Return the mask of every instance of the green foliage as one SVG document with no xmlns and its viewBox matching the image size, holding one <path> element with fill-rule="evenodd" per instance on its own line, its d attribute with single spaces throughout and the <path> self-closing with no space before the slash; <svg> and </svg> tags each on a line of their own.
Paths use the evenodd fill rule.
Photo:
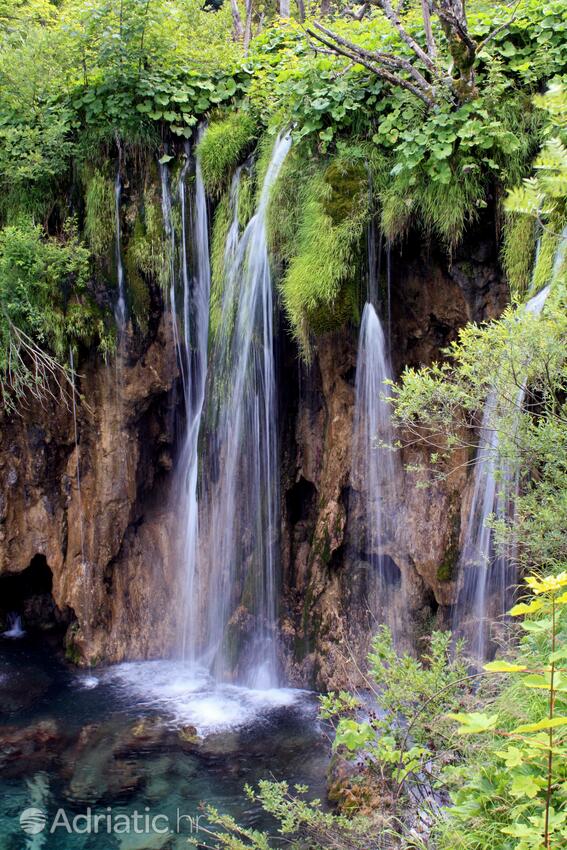
<svg viewBox="0 0 567 850">
<path fill-rule="evenodd" d="M 535 172 L 534 176 L 524 179 L 522 185 L 511 190 L 505 204 L 510 216 L 505 242 L 504 257 L 512 288 L 517 295 L 523 295 L 528 289 L 525 250 L 516 241 L 531 228 L 536 228 L 540 234 L 539 248 L 531 282 L 530 292 L 534 293 L 543 288 L 553 275 L 555 259 L 566 234 L 567 219 L 567 94 L 562 85 L 552 85 L 546 94 L 535 98 L 537 105 L 548 114 L 547 139 L 534 163 Z"/>
<path fill-rule="evenodd" d="M 536 224 L 530 217 L 508 213 L 505 222 L 502 255 L 503 264 L 510 288 L 513 294 L 520 298 L 524 297 L 530 286 L 533 274 L 536 244 Z M 545 276 L 549 280 L 549 269 L 546 269 Z"/>
<path fill-rule="evenodd" d="M 272 244 L 280 243 L 283 256 L 289 263 L 280 285 L 283 303 L 294 333 L 300 342 L 304 355 L 309 356 L 310 333 L 320 334 L 340 327 L 347 321 L 355 318 L 358 301 L 356 259 L 369 211 L 369 198 L 367 177 L 364 171 L 337 157 L 328 164 L 313 164 L 309 172 L 305 174 L 305 163 L 295 159 L 296 174 L 291 187 L 284 185 L 290 174 L 288 168 L 282 172 L 271 201 L 270 224 Z M 294 188 L 296 192 L 295 198 L 290 195 Z"/>
<path fill-rule="evenodd" d="M 210 124 L 206 129 L 197 147 L 197 154 L 201 167 L 205 186 L 210 194 L 218 196 L 228 184 L 237 165 L 241 162 L 253 143 L 256 135 L 256 126 L 250 114 L 245 112 L 234 112 L 220 120 Z"/>
<path fill-rule="evenodd" d="M 458 734 L 470 736 L 483 734 L 489 739 L 477 747 L 473 763 L 454 772 L 453 806 L 449 807 L 447 820 L 439 826 L 440 840 L 437 846 L 452 850 L 457 839 L 461 848 L 491 847 L 495 850 L 513 847 L 517 850 L 549 850 L 564 847 L 567 840 L 566 788 L 567 784 L 567 692 L 565 639 L 567 635 L 567 571 L 554 575 L 532 575 L 526 580 L 532 595 L 511 610 L 511 615 L 527 617 L 522 624 L 524 635 L 513 661 L 500 660 L 484 665 L 488 673 L 505 676 L 504 688 L 494 703 L 492 714 L 449 714 L 459 725 Z M 482 766 L 482 772 L 471 781 L 470 775 Z"/>
<path fill-rule="evenodd" d="M 115 230 L 116 226 L 115 217 L 114 185 L 112 180 L 96 169 L 87 182 L 85 194 L 85 216 L 84 227 L 85 235 L 95 256 L 102 258 L 106 256 L 110 250 L 115 237 Z"/>
<path fill-rule="evenodd" d="M 222 305 L 226 267 L 225 262 L 225 251 L 227 235 L 231 222 L 231 216 L 229 196 L 227 191 L 222 197 L 216 208 L 213 225 L 211 243 L 211 285 L 210 308 L 210 332 L 213 339 L 215 338 L 221 325 L 222 315 Z"/>
<path fill-rule="evenodd" d="M 0 383 L 4 402 L 9 405 L 24 397 L 27 389 L 38 392 L 44 389 L 58 366 L 68 362 L 70 348 L 77 349 L 80 344 L 91 345 L 97 343 L 105 350 L 112 348 L 112 338 L 106 330 L 101 312 L 88 293 L 89 269 L 89 253 L 78 241 L 72 227 L 68 226 L 64 240 L 45 238 L 41 228 L 27 219 L 21 219 L 17 224 L 6 227 L 0 232 Z M 52 354 L 54 361 L 47 361 Z"/>
</svg>

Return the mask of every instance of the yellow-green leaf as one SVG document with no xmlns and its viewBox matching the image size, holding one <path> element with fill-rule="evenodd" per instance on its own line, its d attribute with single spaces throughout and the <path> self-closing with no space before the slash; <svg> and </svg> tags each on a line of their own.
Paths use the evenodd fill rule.
<svg viewBox="0 0 567 850">
<path fill-rule="evenodd" d="M 540 731 L 565 725 L 567 725 L 567 717 L 557 717 L 550 719 L 548 718 L 536 723 L 524 724 L 513 730 L 513 733 L 519 733 L 517 734 Z"/>
<path fill-rule="evenodd" d="M 523 672 L 528 668 L 524 665 L 514 664 L 504 661 L 497 661 L 499 660 L 484 664 L 484 669 L 489 672 L 498 672 L 502 673 L 519 672 Z"/>
</svg>

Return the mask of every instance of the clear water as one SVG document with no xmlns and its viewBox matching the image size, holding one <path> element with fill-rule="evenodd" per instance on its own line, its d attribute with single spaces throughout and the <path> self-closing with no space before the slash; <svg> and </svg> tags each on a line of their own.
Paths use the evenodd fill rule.
<svg viewBox="0 0 567 850">
<path fill-rule="evenodd" d="M 115 318 L 119 332 L 124 329 L 126 321 L 126 308 L 125 277 L 122 257 L 121 240 L 121 203 L 122 183 L 119 165 L 115 181 L 115 256 L 117 280 L 117 300 L 115 308 Z"/>
<path fill-rule="evenodd" d="M 360 329 L 355 386 L 355 403 L 352 452 L 352 484 L 358 508 L 353 512 L 356 518 L 354 531 L 357 547 L 364 557 L 370 560 L 372 567 L 369 590 L 369 607 L 378 622 L 388 624 L 397 642 L 403 628 L 399 615 L 404 606 L 394 597 L 399 593 L 401 578 L 385 553 L 392 534 L 392 522 L 395 506 L 400 466 L 395 453 L 390 447 L 393 442 L 390 407 L 386 399 L 390 391 L 387 381 L 392 379 L 385 335 L 374 306 L 369 302 L 364 307 Z"/>
<path fill-rule="evenodd" d="M 316 717 L 316 698 L 309 693 L 284 689 L 261 691 L 214 684 L 207 672 L 179 662 L 162 661 L 129 663 L 94 671 L 77 671 L 59 660 L 43 641 L 27 637 L 18 640 L 0 639 L 0 847 L 4 850 L 69 850 L 145 850 L 187 847 L 186 839 L 200 814 L 198 840 L 206 840 L 201 802 L 211 803 L 249 826 L 271 829 L 273 825 L 260 809 L 245 798 L 242 786 L 270 777 L 309 784 L 314 795 L 324 797 L 327 747 Z M 111 816 L 111 828 L 129 825 L 129 832 L 108 832 L 101 818 L 99 834 L 68 833 L 60 808 L 71 826 L 73 817 L 86 814 L 90 806 L 91 815 Z M 47 814 L 47 827 L 39 834 L 26 834 L 19 823 L 20 814 L 31 807 Z M 154 815 L 166 816 L 169 832 L 161 834 L 152 829 Z M 156 824 L 160 829 L 167 823 L 162 817 Z M 56 816 L 60 825 L 50 833 Z M 134 835 L 134 824 L 142 831 Z M 88 821 L 77 821 L 79 828 Z"/>
<path fill-rule="evenodd" d="M 202 480 L 203 499 L 201 512 L 200 557 L 193 585 L 198 588 L 195 616 L 201 617 L 202 652 L 219 680 L 231 679 L 253 687 L 273 687 L 278 683 L 276 622 L 278 589 L 279 462 L 278 458 L 276 374 L 274 347 L 274 304 L 266 235 L 266 217 L 270 191 L 292 143 L 289 136 L 282 135 L 276 140 L 256 211 L 240 237 L 238 229 L 238 177 L 232 187 L 233 224 L 227 237 L 220 326 L 211 351 L 207 392 L 207 441 Z"/>
</svg>

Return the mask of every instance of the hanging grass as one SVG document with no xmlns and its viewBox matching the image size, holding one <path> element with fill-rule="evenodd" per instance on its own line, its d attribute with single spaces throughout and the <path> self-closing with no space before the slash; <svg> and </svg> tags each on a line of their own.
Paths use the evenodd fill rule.
<svg viewBox="0 0 567 850">
<path fill-rule="evenodd" d="M 529 289 L 533 271 L 536 242 L 536 223 L 534 219 L 528 216 L 516 214 L 507 214 L 505 218 L 502 249 L 502 261 L 512 296 L 521 301 Z"/>
<path fill-rule="evenodd" d="M 243 160 L 247 152 L 253 144 L 256 137 L 256 124 L 248 112 L 233 112 L 222 119 L 211 123 L 206 129 L 197 147 L 197 153 L 200 163 L 204 182 L 208 193 L 213 196 L 218 197 L 227 186 L 235 169 Z"/>
<path fill-rule="evenodd" d="M 94 255 L 100 259 L 106 257 L 111 249 L 115 234 L 115 210 L 114 185 L 113 181 L 99 170 L 95 170 L 87 180 L 85 196 L 85 216 L 84 229 L 87 240 Z"/>
<path fill-rule="evenodd" d="M 316 164 L 307 175 L 304 168 L 300 186 L 299 174 L 294 181 L 299 191 L 298 207 L 295 211 L 296 233 L 284 230 L 271 238 L 279 238 L 285 256 L 290 255 L 288 267 L 280 284 L 282 300 L 294 334 L 299 341 L 304 357 L 309 358 L 311 335 L 324 333 L 340 327 L 348 320 L 355 318 L 357 303 L 356 288 L 358 251 L 369 209 L 368 180 L 364 170 L 353 166 L 337 157 L 327 166 Z M 272 208 L 282 196 L 277 192 L 272 201 Z M 294 202 L 287 197 L 288 209 Z M 283 213 L 278 212 L 277 220 L 281 221 Z"/>
</svg>

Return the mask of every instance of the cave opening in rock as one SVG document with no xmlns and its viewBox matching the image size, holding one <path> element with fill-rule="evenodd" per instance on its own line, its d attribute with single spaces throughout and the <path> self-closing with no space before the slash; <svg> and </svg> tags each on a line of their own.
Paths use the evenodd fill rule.
<svg viewBox="0 0 567 850">
<path fill-rule="evenodd" d="M 290 489 L 287 493 L 286 500 L 288 516 L 291 524 L 294 525 L 302 521 L 308 520 L 312 515 L 317 496 L 317 490 L 314 484 L 303 477 L 301 477 Z"/>
<path fill-rule="evenodd" d="M 8 573 L 0 576 L 0 625 L 4 628 L 13 628 L 18 617 L 22 627 L 27 630 L 56 631 L 64 630 L 68 624 L 69 618 L 66 613 L 61 613 L 55 604 L 52 595 L 53 575 L 44 555 L 37 554 L 32 559 L 28 567 L 17 573 Z"/>
<path fill-rule="evenodd" d="M 370 554 L 367 556 L 370 563 L 377 574 L 381 573 L 383 582 L 387 587 L 395 589 L 400 587 L 401 583 L 401 570 L 394 560 L 387 554 L 376 555 L 378 554 Z"/>
</svg>

